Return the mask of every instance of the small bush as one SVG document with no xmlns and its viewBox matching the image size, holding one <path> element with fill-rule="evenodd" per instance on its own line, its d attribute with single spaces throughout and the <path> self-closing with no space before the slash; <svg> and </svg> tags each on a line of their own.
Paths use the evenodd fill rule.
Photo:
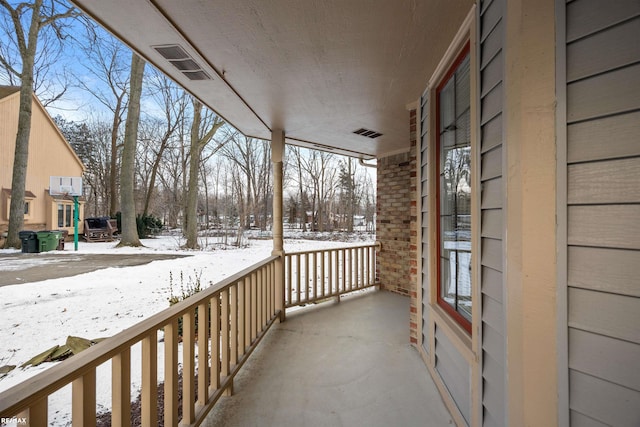
<svg viewBox="0 0 640 427">
<path fill-rule="evenodd" d="M 138 214 L 136 218 L 136 222 L 138 234 L 140 238 L 146 238 L 151 237 L 159 233 L 162 229 L 163 225 L 162 221 L 158 218 L 152 215 L 142 215 Z"/>
<path fill-rule="evenodd" d="M 180 270 L 179 279 L 179 283 L 180 293 L 177 295 L 174 294 L 174 283 L 173 272 L 170 272 L 169 283 L 170 292 L 169 303 L 172 306 L 203 290 L 202 281 L 202 271 L 194 271 L 194 276 L 188 275 L 185 283 L 184 273 Z M 182 337 L 183 331 L 183 321 L 181 316 L 178 320 L 178 336 Z M 198 329 L 198 310 L 196 306 L 195 315 L 195 332 L 197 335 Z"/>
</svg>

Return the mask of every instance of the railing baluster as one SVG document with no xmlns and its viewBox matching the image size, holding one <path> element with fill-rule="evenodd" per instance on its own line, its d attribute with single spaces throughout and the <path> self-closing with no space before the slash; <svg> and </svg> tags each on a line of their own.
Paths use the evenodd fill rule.
<svg viewBox="0 0 640 427">
<path fill-rule="evenodd" d="M 230 348 L 230 367 L 236 366 L 238 359 L 238 294 L 237 283 L 229 287 L 230 299 L 230 336 L 229 340 Z"/>
<path fill-rule="evenodd" d="M 208 364 L 209 330 L 210 321 L 209 306 L 205 301 L 198 305 L 198 335 L 197 339 L 198 347 L 198 391 L 197 408 L 199 409 L 205 406 L 208 399 L 209 373 L 210 371 Z"/>
<path fill-rule="evenodd" d="M 183 342 L 183 357 L 182 380 L 182 422 L 190 424 L 195 421 L 195 391 L 194 382 L 195 368 L 194 363 L 195 319 L 194 310 L 191 309 L 184 313 L 182 320 L 183 322 L 183 332 L 182 336 Z"/>
<path fill-rule="evenodd" d="M 292 277 L 292 268 L 293 258 L 289 256 L 285 256 L 286 272 L 286 294 L 285 308 L 292 304 L 292 286 L 293 282 Z"/>
<path fill-rule="evenodd" d="M 327 279 L 327 291 L 329 296 L 334 296 L 333 287 L 334 282 L 333 277 L 334 272 L 333 251 L 328 249 L 327 254 L 327 273 L 326 271 Z"/>
<path fill-rule="evenodd" d="M 250 346 L 251 342 L 251 281 L 250 277 L 245 277 L 243 280 L 243 284 L 245 291 L 245 328 L 244 337 L 245 337 L 243 354 L 247 351 Z"/>
<path fill-rule="evenodd" d="M 229 289 L 226 289 L 221 292 L 221 368 L 220 372 L 221 378 L 226 378 L 230 372 L 230 354 L 229 341 L 230 337 L 229 310 Z M 225 396 L 230 396 L 232 393 L 232 388 L 231 386 L 225 390 Z"/>
<path fill-rule="evenodd" d="M 164 384 L 164 425 L 176 426 L 178 422 L 178 371 L 177 367 L 178 363 L 178 319 L 174 317 L 164 328 L 164 353 L 165 361 Z"/>
<path fill-rule="evenodd" d="M 257 336 L 257 317 L 259 303 L 258 298 L 259 295 L 257 289 L 257 275 L 255 272 L 251 274 L 251 335 L 251 339 L 252 343 Z"/>
<path fill-rule="evenodd" d="M 302 274 L 301 261 L 301 257 L 298 253 L 298 255 L 296 255 L 296 270 L 297 272 L 296 277 L 296 281 L 297 303 L 300 303 L 301 299 L 301 280 Z"/>
<path fill-rule="evenodd" d="M 96 372 L 95 367 L 91 369 L 72 382 L 72 425 L 75 427 L 96 427 Z"/>
<path fill-rule="evenodd" d="M 304 269 L 305 277 L 305 282 L 307 286 L 307 289 L 305 294 L 306 296 L 305 301 L 311 301 L 312 296 L 311 295 L 311 264 L 310 266 L 311 260 L 311 254 L 306 254 L 305 257 Z"/>
<path fill-rule="evenodd" d="M 269 266 L 266 264 L 262 270 L 263 278 L 263 309 L 262 330 L 264 330 L 264 326 L 266 325 L 269 314 L 268 309 L 269 311 L 269 287 L 268 289 L 269 281 Z"/>
<path fill-rule="evenodd" d="M 262 276 L 262 286 L 261 286 L 263 294 L 262 295 L 262 310 L 261 327 L 261 331 L 263 331 L 265 326 L 267 322 L 266 320 L 268 317 L 268 266 L 264 266 L 261 270 Z"/>
<path fill-rule="evenodd" d="M 28 426 L 33 427 L 46 427 L 48 424 L 48 398 L 46 397 L 39 400 L 30 406 L 29 408 L 18 415 L 18 418 L 26 418 L 28 421 Z"/>
<path fill-rule="evenodd" d="M 220 359 L 220 330 L 221 326 L 220 315 L 220 294 L 216 294 L 210 299 L 211 313 L 211 361 L 210 380 L 211 382 L 209 388 L 210 393 L 216 392 L 220 385 L 220 372 L 221 368 Z"/>
<path fill-rule="evenodd" d="M 347 262 L 346 253 L 346 249 L 342 249 L 341 251 L 342 259 L 342 281 L 341 292 L 346 291 L 347 291 L 347 286 L 346 265 L 346 260 Z"/>
<path fill-rule="evenodd" d="M 126 427 L 130 426 L 131 408 L 131 364 L 130 349 L 128 346 L 119 354 L 112 358 L 112 410 L 111 425 L 114 427 Z"/>
<path fill-rule="evenodd" d="M 245 289 L 244 280 L 240 280 L 237 285 L 238 299 L 238 314 L 237 318 L 238 326 L 237 324 L 238 334 L 237 347 L 238 357 L 242 357 L 245 352 Z"/>
<path fill-rule="evenodd" d="M 359 288 L 363 288 L 365 285 L 365 277 L 364 248 L 361 248 L 358 250 L 359 254 L 360 272 L 359 284 Z"/>
<path fill-rule="evenodd" d="M 155 330 L 142 340 L 142 379 L 141 402 L 141 419 L 143 427 L 152 427 L 157 426 L 158 422 L 157 403 L 157 345 L 157 333 Z"/>
<path fill-rule="evenodd" d="M 271 297 L 271 307 L 269 319 L 275 314 L 276 310 L 276 267 L 275 263 L 271 263 L 270 266 L 271 275 L 270 280 L 270 289 L 271 289 L 270 293 Z"/>
<path fill-rule="evenodd" d="M 355 251 L 352 247 L 350 250 L 349 248 L 349 254 L 350 266 L 349 264 L 350 272 L 350 285 L 349 289 L 350 291 L 354 290 L 354 287 L 357 287 L 357 261 L 355 253 Z"/>
<path fill-rule="evenodd" d="M 312 300 L 310 299 L 316 299 L 318 296 L 317 270 L 317 252 L 313 252 L 312 255 L 312 282 L 313 296 L 308 299 Z"/>
<path fill-rule="evenodd" d="M 262 310 L 263 304 L 263 293 L 262 286 L 263 282 L 262 277 L 262 269 L 257 271 L 256 279 L 257 277 L 257 299 L 258 297 L 257 304 L 257 317 L 256 324 L 257 330 L 259 333 L 262 329 L 263 309 Z"/>
</svg>

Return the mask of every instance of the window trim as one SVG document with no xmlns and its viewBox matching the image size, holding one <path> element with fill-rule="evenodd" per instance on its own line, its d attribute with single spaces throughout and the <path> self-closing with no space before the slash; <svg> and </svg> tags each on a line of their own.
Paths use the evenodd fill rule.
<svg viewBox="0 0 640 427">
<path fill-rule="evenodd" d="M 472 331 L 472 320 L 466 318 L 447 302 L 442 298 L 441 287 L 442 272 L 441 261 L 442 257 L 441 240 L 441 219 L 440 210 L 441 206 L 440 175 L 440 156 L 441 152 L 440 145 L 440 93 L 449 80 L 458 69 L 467 56 L 471 57 L 470 44 L 470 40 L 468 37 L 453 61 L 448 67 L 446 72 L 439 81 L 434 91 L 435 99 L 435 128 L 433 141 L 435 146 L 434 155 L 435 167 L 433 168 L 435 172 L 435 204 L 436 208 L 434 212 L 436 227 L 435 225 L 436 237 L 436 260 L 435 264 L 436 274 L 436 297 L 437 305 L 441 308 L 458 324 L 471 335 Z M 472 314 L 474 309 L 473 292 L 471 292 L 472 304 Z M 470 102 L 471 114 L 473 114 L 473 109 L 471 105 L 472 96 L 470 92 Z M 474 285 L 473 280 L 473 275 L 470 276 L 472 289 Z M 474 188 L 472 185 L 471 190 L 471 196 L 473 198 Z M 473 177 L 473 170 L 470 176 Z M 473 133 L 472 127 L 470 132 Z M 470 72 L 474 72 L 472 68 Z M 473 237 L 473 229 L 471 234 Z"/>
</svg>

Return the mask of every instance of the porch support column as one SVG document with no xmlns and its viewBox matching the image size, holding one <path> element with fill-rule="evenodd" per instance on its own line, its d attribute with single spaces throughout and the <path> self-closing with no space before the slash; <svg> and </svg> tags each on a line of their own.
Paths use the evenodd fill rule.
<svg viewBox="0 0 640 427">
<path fill-rule="evenodd" d="M 272 130 L 271 151 L 273 170 L 273 217 L 272 221 L 273 247 L 272 255 L 280 257 L 275 263 L 275 282 L 276 286 L 275 297 L 276 302 L 275 309 L 280 311 L 280 322 L 285 321 L 285 303 L 284 299 L 285 291 L 284 262 L 285 254 L 283 244 L 283 162 L 285 142 L 284 130 Z"/>
<path fill-rule="evenodd" d="M 505 240 L 505 265 L 506 289 L 504 300 L 506 309 L 506 358 L 508 383 L 505 390 L 507 415 L 507 424 L 513 426 L 557 426 L 559 417 L 558 406 L 558 329 L 557 296 L 556 197 L 557 169 L 556 158 L 555 17 L 555 0 L 510 0 L 504 3 L 506 8 L 505 79 L 505 122 L 507 172 L 506 187 L 506 210 L 507 232 Z"/>
</svg>

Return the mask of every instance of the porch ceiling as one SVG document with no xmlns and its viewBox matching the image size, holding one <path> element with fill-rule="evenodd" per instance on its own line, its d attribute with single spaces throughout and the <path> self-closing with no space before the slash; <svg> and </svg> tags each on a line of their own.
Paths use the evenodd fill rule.
<svg viewBox="0 0 640 427">
<path fill-rule="evenodd" d="M 416 100 L 426 85 L 429 77 L 472 4 L 472 0 L 319 0 L 306 1 L 286 0 L 180 0 L 72 0 L 75 4 L 249 137 L 271 139 L 271 129 L 284 129 L 288 143 L 310 146 L 319 145 L 359 157 L 369 158 L 409 149 L 409 132 L 406 105 Z M 153 47 L 178 44 L 211 79 L 191 81 Z M 376 139 L 354 134 L 361 127 L 383 134 Z"/>
</svg>

